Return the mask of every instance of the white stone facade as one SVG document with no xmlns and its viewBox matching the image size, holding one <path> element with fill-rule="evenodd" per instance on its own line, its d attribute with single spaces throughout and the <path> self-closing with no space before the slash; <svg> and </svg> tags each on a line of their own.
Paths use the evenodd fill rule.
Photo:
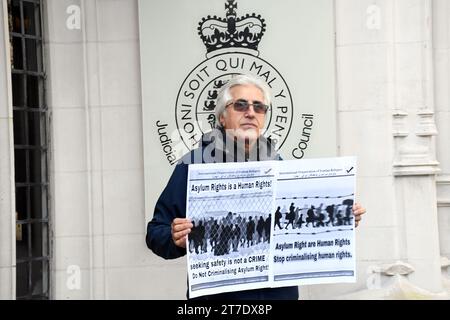
<svg viewBox="0 0 450 320">
<path fill-rule="evenodd" d="M 5 62 L 10 61 L 10 53 L 6 44 L 9 40 L 8 31 L 7 11 L 6 0 L 0 3 L 0 108 L 0 299 L 7 299 L 15 297 L 15 222 L 14 181 L 13 177 L 14 169 L 14 150 L 12 112 L 12 99 L 10 95 L 3 93 L 11 92 L 10 68 L 10 64 Z"/>
<path fill-rule="evenodd" d="M 357 155 L 359 160 L 358 199 L 368 210 L 357 232 L 357 283 L 305 287 L 300 290 L 301 299 L 376 298 L 448 298 L 450 245 L 450 64 L 450 3 L 446 0 L 335 0 L 338 138 L 340 155 Z M 46 65 L 48 76 L 48 102 L 51 112 L 51 201 L 52 239 L 51 296 L 55 299 L 184 299 L 186 290 L 185 260 L 165 261 L 151 253 L 145 245 L 144 180 L 141 91 L 139 29 L 137 0 L 45 0 Z M 11 97 L 2 93 L 10 91 L 7 45 L 6 0 L 0 8 L 0 148 L 0 299 L 15 298 L 14 199 L 12 117 Z M 81 29 L 67 28 L 68 6 L 80 7 Z M 72 266 L 81 268 L 81 287 L 72 289 L 67 284 Z"/>
</svg>

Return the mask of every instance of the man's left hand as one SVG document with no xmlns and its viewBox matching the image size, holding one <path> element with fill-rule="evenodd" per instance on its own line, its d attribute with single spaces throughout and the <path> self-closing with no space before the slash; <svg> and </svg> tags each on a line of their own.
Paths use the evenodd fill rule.
<svg viewBox="0 0 450 320">
<path fill-rule="evenodd" d="M 353 206 L 353 213 L 355 217 L 355 227 L 358 227 L 360 220 L 361 222 L 362 216 L 362 215 L 366 213 L 366 209 L 361 206 L 360 204 L 356 203 Z"/>
</svg>

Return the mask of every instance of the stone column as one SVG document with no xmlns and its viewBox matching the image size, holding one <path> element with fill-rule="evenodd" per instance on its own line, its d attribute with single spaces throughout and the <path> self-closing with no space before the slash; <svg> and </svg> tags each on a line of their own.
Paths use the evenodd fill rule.
<svg viewBox="0 0 450 320">
<path fill-rule="evenodd" d="M 15 200 L 14 196 L 15 192 L 14 183 L 14 150 L 11 87 L 11 75 L 10 54 L 7 1 L 0 2 L 0 106 L 0 300 L 9 299 L 15 299 L 15 267 L 16 263 L 15 250 Z"/>
<path fill-rule="evenodd" d="M 437 137 L 437 159 L 439 159 L 441 171 L 437 178 L 437 193 L 440 243 L 441 255 L 450 259 L 450 150 L 449 146 L 450 142 L 450 96 L 449 92 L 450 78 L 450 2 L 446 0 L 433 0 L 433 36 L 435 87 L 435 101 L 436 123 L 439 134 Z"/>
<path fill-rule="evenodd" d="M 155 279 L 153 257 L 145 245 L 145 232 L 142 141 L 142 121 L 139 54 L 138 0 L 46 0 L 47 38 L 48 104 L 52 114 L 52 185 L 53 196 L 52 205 L 54 242 L 53 297 L 59 299 L 147 299 L 160 293 L 163 288 L 173 288 L 165 278 Z M 170 273 L 173 284 L 185 282 L 185 274 L 161 262 L 161 268 Z"/>
<path fill-rule="evenodd" d="M 338 135 L 340 155 L 357 155 L 359 160 L 359 175 L 357 183 L 358 200 L 369 210 L 357 232 L 358 284 L 331 288 L 330 298 L 358 290 L 360 297 L 375 296 L 385 296 L 386 292 L 368 294 L 366 289 L 382 289 L 391 283 L 389 274 L 380 274 L 377 281 L 371 282 L 373 270 L 396 263 L 411 265 L 411 270 L 400 275 L 414 287 L 430 293 L 442 292 L 436 198 L 436 175 L 439 171 L 439 164 L 436 158 L 436 137 L 432 35 L 432 0 L 336 0 L 336 33 L 338 112 L 339 128 Z M 320 298 L 324 294 L 316 293 Z"/>
<path fill-rule="evenodd" d="M 392 20 L 390 57 L 391 65 L 390 74 L 391 108 L 393 118 L 394 160 L 393 164 L 394 188 L 396 199 L 396 214 L 398 218 L 398 238 L 399 258 L 413 266 L 414 272 L 406 276 L 413 284 L 431 292 L 438 292 L 442 291 L 436 197 L 436 175 L 439 170 L 436 159 L 435 138 L 437 131 L 435 124 L 432 37 L 432 0 L 397 0 L 390 3 L 393 14 Z"/>
<path fill-rule="evenodd" d="M 46 0 L 44 6 L 45 46 L 45 61 L 47 73 L 47 99 L 51 120 L 50 134 L 51 138 L 50 183 L 51 192 L 52 250 L 51 294 L 53 299 L 93 299 L 93 243 L 92 230 L 93 226 L 92 209 L 92 182 L 90 174 L 90 142 L 89 129 L 90 113 L 86 89 L 90 84 L 86 78 L 87 58 L 86 19 L 82 0 Z"/>
</svg>

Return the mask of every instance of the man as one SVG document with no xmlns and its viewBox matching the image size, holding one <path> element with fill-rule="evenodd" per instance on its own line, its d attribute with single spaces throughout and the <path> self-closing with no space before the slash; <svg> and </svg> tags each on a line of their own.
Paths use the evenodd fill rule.
<svg viewBox="0 0 450 320">
<path fill-rule="evenodd" d="M 281 160 L 270 141 L 262 136 L 266 116 L 271 100 L 270 90 L 266 83 L 260 79 L 247 75 L 240 75 L 234 77 L 226 84 L 222 88 L 218 95 L 215 113 L 218 125 L 213 131 L 203 136 L 199 148 L 188 153 L 176 167 L 167 185 L 156 204 L 153 219 L 148 223 L 146 240 L 147 246 L 156 254 L 166 259 L 172 259 L 180 257 L 186 254 L 186 240 L 193 227 L 192 222 L 186 219 L 186 192 L 188 169 L 188 163 L 236 162 L 249 161 Z M 278 288 L 268 288 L 226 293 L 201 297 L 203 299 L 224 299 L 229 300 L 246 299 L 250 300 L 267 299 L 285 299 L 294 300 L 298 299 L 298 286 Z M 366 210 L 356 204 L 353 209 L 356 225 L 361 220 L 361 216 Z"/>
</svg>

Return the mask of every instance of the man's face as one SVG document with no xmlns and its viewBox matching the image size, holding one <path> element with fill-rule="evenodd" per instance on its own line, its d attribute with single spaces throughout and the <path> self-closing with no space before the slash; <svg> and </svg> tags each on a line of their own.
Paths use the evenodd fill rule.
<svg viewBox="0 0 450 320">
<path fill-rule="evenodd" d="M 232 133 L 237 139 L 247 139 L 251 141 L 257 140 L 261 133 L 265 123 L 265 113 L 255 113 L 254 109 L 252 104 L 246 111 L 241 112 L 234 110 L 233 105 L 229 105 L 226 109 L 226 115 L 221 115 L 219 120 L 227 132 Z M 253 85 L 238 85 L 231 88 L 230 92 L 233 102 L 240 99 L 246 100 L 251 104 L 255 101 L 265 103 L 263 91 Z"/>
</svg>

